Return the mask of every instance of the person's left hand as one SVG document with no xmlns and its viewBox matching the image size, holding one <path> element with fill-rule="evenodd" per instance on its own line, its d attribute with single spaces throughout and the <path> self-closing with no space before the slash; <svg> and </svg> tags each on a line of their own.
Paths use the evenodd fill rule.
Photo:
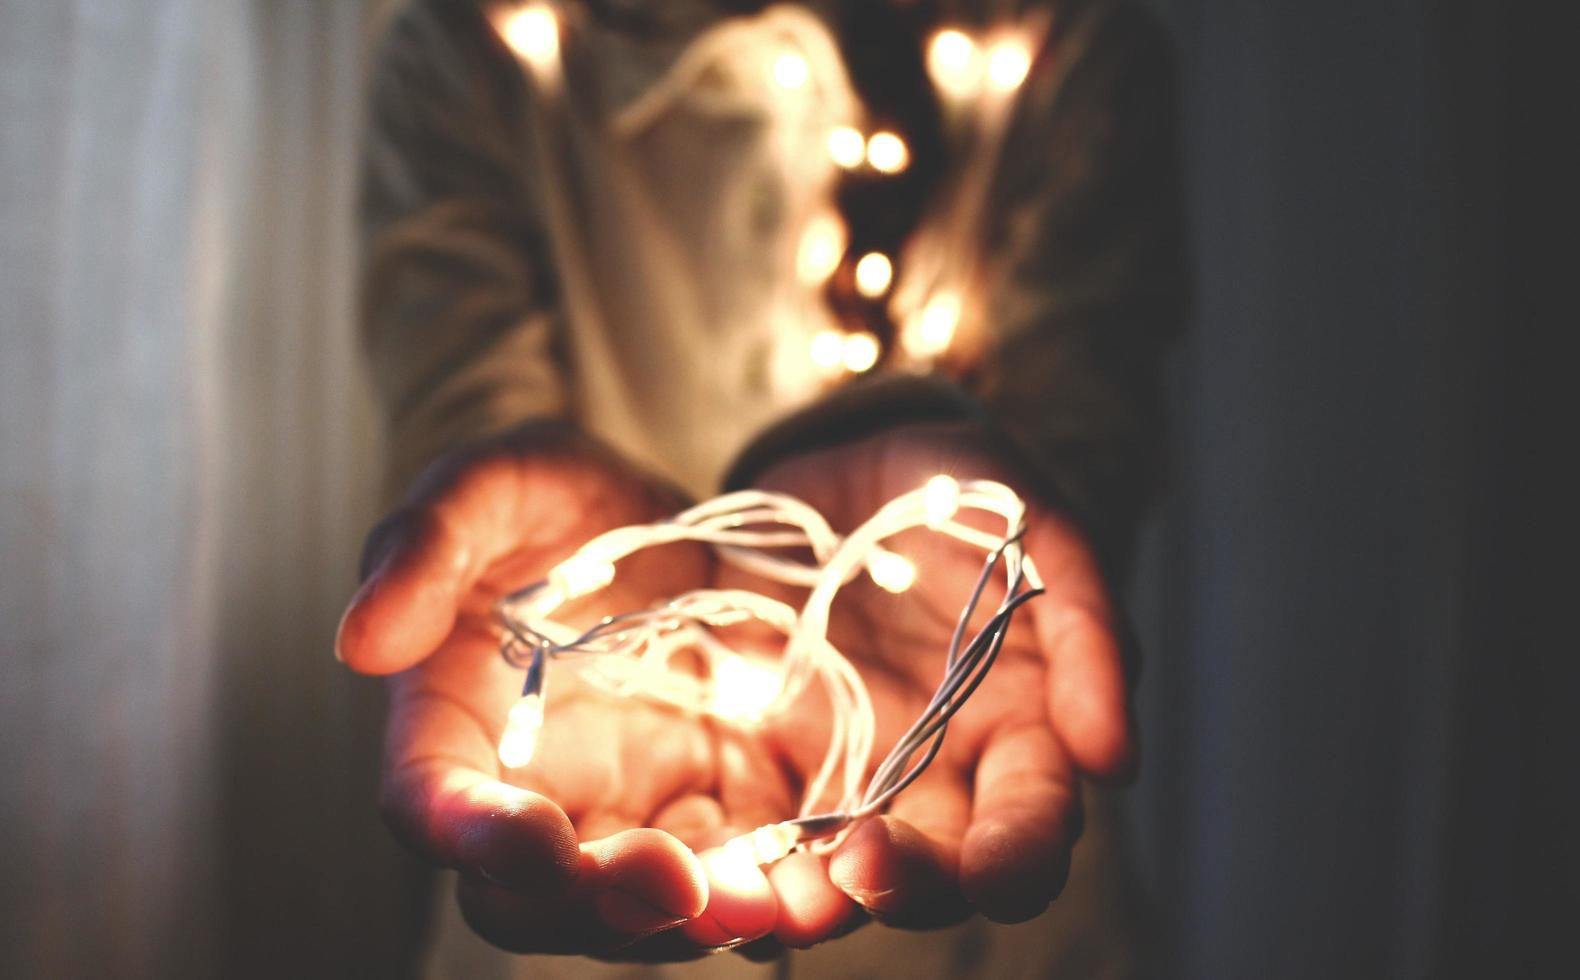
<svg viewBox="0 0 1580 980">
<path fill-rule="evenodd" d="M 897 796 L 887 814 L 866 821 L 827 859 L 800 852 L 766 870 L 779 907 L 773 937 L 785 945 L 809 946 L 848 929 L 866 911 L 886 924 L 911 928 L 946 926 L 978 912 L 997 922 L 1019 922 L 1040 914 L 1063 887 L 1081 820 L 1078 775 L 1122 781 L 1136 766 L 1126 686 L 1109 598 L 1087 544 L 1069 521 L 1029 500 L 1025 547 L 1045 580 L 1048 592 L 1022 607 L 986 680 L 949 726 L 942 752 L 919 780 Z M 984 553 L 920 528 L 890 540 L 889 546 L 913 559 L 920 573 L 910 591 L 892 596 L 861 577 L 844 588 L 835 603 L 829 638 L 861 672 L 875 703 L 878 726 L 874 767 L 928 702 L 939 682 L 952 629 L 981 569 Z M 1016 485 L 1008 469 L 968 427 L 930 425 L 899 428 L 852 444 L 792 457 L 764 473 L 756 486 L 797 496 L 822 512 L 838 532 L 847 533 L 889 500 L 942 471 L 958 478 L 987 477 Z M 793 771 L 814 772 L 826 747 L 828 716 L 815 705 L 800 705 L 770 721 L 768 735 Z M 722 584 L 781 594 L 793 604 L 803 594 L 724 568 Z M 1001 574 L 981 604 L 982 619 L 1003 594 Z"/>
</svg>

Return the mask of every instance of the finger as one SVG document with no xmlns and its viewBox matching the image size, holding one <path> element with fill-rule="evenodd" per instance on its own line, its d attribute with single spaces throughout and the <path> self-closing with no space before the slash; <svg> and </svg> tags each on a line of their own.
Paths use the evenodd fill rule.
<svg viewBox="0 0 1580 980">
<path fill-rule="evenodd" d="M 693 849 L 699 851 L 707 847 L 721 843 L 727 836 L 724 809 L 714 797 L 701 794 L 687 794 L 662 807 L 653 817 L 652 825 L 671 834 Z"/>
<path fill-rule="evenodd" d="M 488 689 L 486 671 L 503 669 L 488 653 L 488 639 L 458 634 L 438 656 L 447 670 L 404 674 L 392 680 L 384 778 L 381 785 L 381 804 L 386 821 L 399 839 L 437 863 L 474 873 L 506 885 L 529 885 L 552 890 L 574 880 L 577 866 L 577 837 L 567 816 L 553 801 L 496 779 L 495 741 L 481 719 L 490 710 L 464 699 L 467 688 Z"/>
<path fill-rule="evenodd" d="M 520 468 L 504 457 L 483 457 L 465 465 L 423 497 L 386 518 L 369 538 L 368 575 L 342 617 L 337 633 L 336 654 L 355 670 L 381 674 L 403 670 L 429 655 L 453 629 L 464 598 L 496 559 L 520 546 L 523 528 L 517 512 L 523 492 Z"/>
<path fill-rule="evenodd" d="M 594 840 L 608 838 L 633 829 L 640 825 L 640 822 L 618 813 L 599 811 L 580 814 L 575 822 L 577 831 L 581 837 Z"/>
<path fill-rule="evenodd" d="M 714 947 L 732 946 L 767 935 L 774 926 L 777 914 L 777 900 L 767 878 L 759 867 L 720 847 L 702 852 L 700 859 L 707 875 L 708 891 L 706 910 L 683 926 L 683 930 L 687 937 L 701 946 Z"/>
<path fill-rule="evenodd" d="M 866 821 L 853 832 L 831 859 L 829 869 L 832 882 L 883 923 L 904 928 L 936 928 L 962 921 L 970 913 L 954 882 L 956 855 L 895 816 L 877 816 Z"/>
<path fill-rule="evenodd" d="M 776 823 L 792 815 L 798 803 L 797 794 L 784 774 L 782 762 L 768 746 L 765 739 L 749 736 L 730 726 L 720 724 L 715 748 L 719 775 L 715 792 L 729 827 L 734 833 L 744 833 L 769 823 Z"/>
<path fill-rule="evenodd" d="M 1101 779 L 1124 780 L 1134 775 L 1136 753 L 1128 706 L 1128 693 L 1112 609 L 1094 559 L 1076 532 L 1061 520 L 1039 520 L 1027 547 L 1048 585 L 1048 594 L 1027 606 L 1039 645 L 1049 665 L 1048 707 L 1054 730 L 1080 770 Z"/>
<path fill-rule="evenodd" d="M 701 914 L 709 903 L 709 885 L 703 865 L 691 850 L 670 834 L 651 828 L 638 828 L 583 845 L 578 891 L 597 895 L 595 901 L 601 920 L 609 927 L 628 934 L 642 934 L 680 924 Z"/>
<path fill-rule="evenodd" d="M 971 813 L 971 789 L 966 773 L 953 761 L 940 757 L 915 781 L 895 798 L 888 812 L 932 840 L 943 853 L 955 854 L 969 822 Z"/>
<path fill-rule="evenodd" d="M 668 834 L 641 828 L 582 846 L 576 885 L 563 895 L 551 896 L 508 888 L 475 876 L 464 876 L 457 896 L 467 924 L 491 943 L 513 952 L 565 953 L 609 956 L 632 948 L 637 941 L 672 928 L 699 913 L 706 904 L 706 886 L 700 864 L 692 853 Z M 618 958 L 674 960 L 692 958 L 698 951 L 694 943 L 646 943 L 642 950 Z"/>
<path fill-rule="evenodd" d="M 445 756 L 427 758 L 395 767 L 384 780 L 382 807 L 386 821 L 397 838 L 437 863 L 474 874 L 496 883 L 550 895 L 562 893 L 576 879 L 579 862 L 576 837 L 569 819 L 553 802 L 537 794 L 507 784 Z"/>
<path fill-rule="evenodd" d="M 859 906 L 830 881 L 826 859 L 809 852 L 795 852 L 769 868 L 768 876 L 778 904 L 778 915 L 773 932 L 774 938 L 783 945 L 794 948 L 806 948 L 841 934 L 864 916 Z"/>
<path fill-rule="evenodd" d="M 933 928 L 960 921 L 971 914 L 958 883 L 959 847 L 970 818 L 970 793 L 961 773 L 936 765 L 897 797 L 891 814 L 871 819 L 856 829 L 834 854 L 828 869 L 833 883 L 868 911 L 887 924 L 910 928 Z"/>
<path fill-rule="evenodd" d="M 1071 849 L 1080 830 L 1080 805 L 1072 768 L 1064 750 L 1047 726 L 1037 723 L 1004 728 L 994 733 L 985 747 L 977 767 L 972 819 L 960 849 L 960 880 L 966 897 L 989 918 L 1000 923 L 1020 922 L 1040 914 L 1062 889 L 1068 874 Z"/>
</svg>

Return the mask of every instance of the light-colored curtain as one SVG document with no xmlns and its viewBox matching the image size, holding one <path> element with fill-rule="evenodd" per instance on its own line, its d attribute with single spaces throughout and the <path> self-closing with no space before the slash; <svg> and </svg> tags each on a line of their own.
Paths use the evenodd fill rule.
<svg viewBox="0 0 1580 980">
<path fill-rule="evenodd" d="M 402 872 L 372 804 L 379 685 L 350 678 L 332 659 L 329 637 L 353 581 L 358 543 L 375 510 L 381 460 L 353 335 L 353 220 L 363 55 L 375 4 L 214 0 L 94 0 L 7 3 L 0 7 L 0 633 L 0 976 L 381 975 L 402 956 Z"/>
</svg>

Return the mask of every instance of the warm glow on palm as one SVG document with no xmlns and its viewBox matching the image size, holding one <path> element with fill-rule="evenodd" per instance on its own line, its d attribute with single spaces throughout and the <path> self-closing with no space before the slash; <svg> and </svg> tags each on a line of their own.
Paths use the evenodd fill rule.
<svg viewBox="0 0 1580 980">
<path fill-rule="evenodd" d="M 1035 915 L 1058 890 L 1078 821 L 1074 769 L 1113 775 L 1129 764 L 1124 692 L 1100 586 L 1078 536 L 1046 514 L 1033 517 L 1027 545 L 1049 581 L 1050 593 L 1026 606 L 988 680 L 953 722 L 940 759 L 879 818 L 859 827 L 830 859 L 800 853 L 760 873 L 729 866 L 714 852 L 693 856 L 733 835 L 795 814 L 804 784 L 822 761 L 829 715 L 815 690 L 760 726 L 738 726 L 604 694 L 560 671 L 550 674 L 546 719 L 530 766 L 502 772 L 495 753 L 503 722 L 520 693 L 522 674 L 501 660 L 489 610 L 496 596 L 534 580 L 596 533 L 668 514 L 675 503 L 631 474 L 578 452 L 544 451 L 529 439 L 451 464 L 461 475 L 420 496 L 385 550 L 394 558 L 370 579 L 347 613 L 339 649 L 355 669 L 394 672 L 385 806 L 393 827 L 418 850 L 463 872 L 462 905 L 475 929 L 504 947 L 666 959 L 768 933 L 797 946 L 825 939 L 862 916 L 852 898 L 895 923 L 925 925 L 954 921 L 976 908 L 1004 921 Z M 954 621 L 981 568 L 982 554 L 918 529 L 891 542 L 918 567 L 915 585 L 899 596 L 858 580 L 836 601 L 829 637 L 863 673 L 878 715 L 877 761 L 936 690 Z M 1004 478 L 965 432 L 920 427 L 787 461 L 764 476 L 761 486 L 803 498 L 844 532 L 933 473 Z M 795 604 L 804 594 L 716 564 L 702 547 L 673 545 L 627 559 L 588 617 L 630 610 L 706 585 L 749 587 Z M 683 918 L 684 928 L 642 938 Z"/>
</svg>

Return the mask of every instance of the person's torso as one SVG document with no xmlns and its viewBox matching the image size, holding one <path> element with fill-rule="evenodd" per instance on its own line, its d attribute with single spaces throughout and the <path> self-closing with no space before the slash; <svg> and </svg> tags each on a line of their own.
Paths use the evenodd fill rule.
<svg viewBox="0 0 1580 980">
<path fill-rule="evenodd" d="M 814 277 L 806 275 L 808 229 L 828 222 L 837 170 L 827 150 L 829 132 L 854 120 L 856 104 L 834 42 L 820 19 L 801 7 L 774 7 L 758 15 L 717 20 L 678 52 L 591 25 L 569 31 L 558 61 L 531 66 L 539 94 L 536 127 L 543 204 L 560 283 L 577 418 L 594 433 L 696 493 L 709 492 L 733 455 L 755 431 L 818 392 L 828 374 L 812 357 L 815 336 L 833 327 Z"/>
</svg>

